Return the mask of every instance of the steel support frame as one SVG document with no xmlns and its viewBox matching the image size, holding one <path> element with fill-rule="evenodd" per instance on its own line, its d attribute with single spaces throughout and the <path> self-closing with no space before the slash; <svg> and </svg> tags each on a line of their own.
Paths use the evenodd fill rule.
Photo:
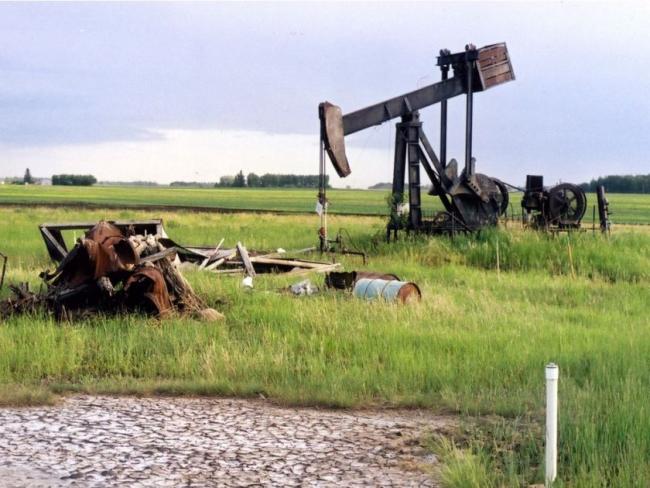
<svg viewBox="0 0 650 488">
<path fill-rule="evenodd" d="M 446 210 L 462 227 L 466 223 L 448 192 L 454 184 L 446 174 L 447 158 L 448 99 L 453 96 L 442 96 L 437 100 L 441 103 L 440 120 L 440 159 L 438 159 L 422 128 L 417 109 L 421 105 L 413 103 L 411 96 L 401 96 L 372 108 L 375 123 L 381 118 L 386 120 L 401 108 L 402 119 L 396 126 L 393 179 L 392 189 L 393 201 L 393 213 L 397 211 L 396 205 L 403 202 L 405 179 L 408 175 L 408 195 L 409 211 L 407 229 L 417 231 L 423 228 L 421 194 L 420 164 L 422 164 Z M 435 87 L 454 95 L 461 91 L 458 87 L 451 84 L 454 80 L 462 81 L 463 86 L 462 92 L 466 94 L 464 168 L 464 178 L 468 186 L 467 191 L 475 193 L 480 197 L 474 181 L 475 166 L 472 154 L 473 124 L 473 108 L 474 76 L 476 60 L 476 50 L 468 47 L 462 58 L 458 54 L 452 61 L 447 50 L 440 51 L 439 65 L 441 70 L 441 82 Z M 361 124 L 361 119 L 370 118 L 368 109 L 344 116 L 345 134 L 355 132 Z M 449 79 L 449 70 L 453 64 L 464 65 L 464 75 L 457 78 Z M 391 230 L 397 231 L 398 223 L 392 221 L 387 232 Z"/>
<path fill-rule="evenodd" d="M 466 122 L 465 155 L 465 177 L 468 179 L 472 177 L 475 173 L 474 162 L 472 156 L 473 104 L 473 67 L 474 61 L 467 61 L 466 66 L 467 85 L 466 102 Z"/>
<path fill-rule="evenodd" d="M 445 168 L 447 163 L 447 131 L 448 109 L 448 100 L 446 99 L 441 101 L 440 122 L 440 162 L 443 168 Z M 450 69 L 449 65 L 440 65 L 441 73 L 441 81 L 445 82 L 448 78 L 449 69 Z M 446 50 L 441 50 L 439 55 L 448 55 L 450 51 Z"/>
<path fill-rule="evenodd" d="M 404 201 L 405 187 L 405 181 L 408 177 L 408 195 L 409 211 L 407 229 L 416 231 L 422 228 L 421 180 L 420 165 L 424 167 L 425 171 L 447 211 L 457 214 L 455 207 L 446 194 L 445 189 L 451 184 L 444 174 L 444 167 L 438 159 L 423 130 L 418 112 L 414 112 L 403 118 L 396 126 L 393 178 L 392 191 L 393 213 L 397 212 L 397 206 Z M 388 232 L 397 230 L 397 222 L 390 222 Z"/>
</svg>

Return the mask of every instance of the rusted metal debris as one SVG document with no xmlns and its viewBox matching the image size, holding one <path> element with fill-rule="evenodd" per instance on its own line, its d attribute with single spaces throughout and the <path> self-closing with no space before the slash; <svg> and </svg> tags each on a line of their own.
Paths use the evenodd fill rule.
<svg viewBox="0 0 650 488">
<path fill-rule="evenodd" d="M 165 317 L 174 314 L 192 314 L 202 317 L 222 318 L 221 314 L 207 308 L 204 302 L 199 298 L 174 264 L 174 260 L 186 250 L 175 246 L 167 247 L 168 240 L 161 227 L 150 227 L 156 234 L 149 234 L 146 227 L 101 221 L 91 227 L 76 243 L 72 249 L 68 251 L 60 231 L 78 228 L 79 224 L 45 225 L 40 228 L 51 257 L 60 263 L 53 272 L 45 271 L 40 275 L 44 282 L 45 290 L 37 293 L 31 292 L 26 284 L 11 287 L 14 296 L 0 303 L 0 316 L 6 317 L 13 314 L 43 311 L 51 313 L 58 319 L 69 319 L 98 313 L 108 315 L 131 312 L 139 312 L 160 317 Z"/>
<path fill-rule="evenodd" d="M 63 223 L 51 224 L 47 223 L 39 225 L 39 229 L 44 240 L 49 254 L 53 261 L 61 262 L 68 253 L 67 246 L 62 231 L 74 231 L 78 230 L 85 231 L 94 227 L 97 222 L 71 222 L 69 223 Z M 131 221 L 107 221 L 124 235 L 156 235 L 164 238 L 168 237 L 163 229 L 162 219 L 151 219 L 153 220 Z"/>
<path fill-rule="evenodd" d="M 134 312 L 163 317 L 173 314 L 190 314 L 206 320 L 215 320 L 223 317 L 220 313 L 207 307 L 179 271 L 185 267 L 221 274 L 233 274 L 244 273 L 251 278 L 259 273 L 288 273 L 327 272 L 341 268 L 338 263 L 316 262 L 282 257 L 280 253 L 262 254 L 248 250 L 240 243 L 233 249 L 222 249 L 223 238 L 216 247 L 181 246 L 168 237 L 161 219 L 139 221 L 118 221 L 82 222 L 40 225 L 39 229 L 51 259 L 59 264 L 53 272 L 45 271 L 39 275 L 45 282 L 38 293 L 30 291 L 27 284 L 11 287 L 14 296 L 0 303 L 0 317 L 7 317 L 14 314 L 44 311 L 53 314 L 58 320 L 101 313 L 107 315 Z M 82 231 L 83 235 L 69 250 L 63 232 Z"/>
<path fill-rule="evenodd" d="M 17 285 L 9 285 L 9 289 L 13 292 L 13 297 L 0 302 L 0 317 L 7 317 L 16 313 L 36 313 L 40 306 L 35 294 L 30 292 L 28 283 L 22 283 Z"/>
<path fill-rule="evenodd" d="M 223 238 L 216 247 L 196 246 L 183 246 L 177 243 L 168 236 L 164 228 L 162 219 L 138 220 L 107 221 L 115 227 L 125 236 L 138 235 L 144 237 L 144 241 L 129 237 L 131 244 L 138 250 L 146 239 L 155 239 L 163 248 L 158 254 L 141 256 L 141 262 L 148 262 L 166 256 L 175 256 L 174 261 L 178 264 L 192 268 L 195 266 L 199 269 L 221 274 L 234 274 L 245 273 L 251 276 L 263 273 L 286 273 L 299 274 L 312 271 L 327 272 L 340 268 L 340 264 L 296 259 L 287 259 L 279 253 L 261 253 L 251 250 L 247 250 L 240 242 L 235 248 L 227 249 L 222 248 Z M 62 232 L 74 230 L 86 231 L 94 226 L 95 222 L 78 222 L 59 224 L 41 224 L 39 228 L 51 258 L 59 263 L 68 255 L 68 251 Z"/>
</svg>

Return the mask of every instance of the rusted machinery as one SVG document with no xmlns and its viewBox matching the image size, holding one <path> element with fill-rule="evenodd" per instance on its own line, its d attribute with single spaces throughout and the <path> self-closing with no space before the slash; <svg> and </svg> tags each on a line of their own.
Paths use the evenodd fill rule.
<svg viewBox="0 0 650 488">
<path fill-rule="evenodd" d="M 396 118 L 402 119 L 396 125 L 392 194 L 391 220 L 388 226 L 388 237 L 402 228 L 412 231 L 435 233 L 476 230 L 495 223 L 508 207 L 508 191 L 504 184 L 496 179 L 476 172 L 472 148 L 473 94 L 515 79 L 506 44 L 501 43 L 478 48 L 468 44 L 463 52 L 451 53 L 447 50 L 441 50 L 437 60 L 441 73 L 441 81 L 408 93 L 344 115 L 339 107 L 326 101 L 319 105 L 321 136 L 320 172 L 324 183 L 325 166 L 324 153 L 328 155 L 338 175 L 344 177 L 351 173 L 345 149 L 345 136 Z M 447 101 L 462 94 L 466 96 L 464 169 L 460 170 L 454 158 L 447 162 Z M 418 110 L 439 103 L 441 108 L 440 153 L 438 157 L 424 132 Z M 445 209 L 428 220 L 422 215 L 420 165 L 424 169 L 432 185 L 429 193 L 439 197 Z M 408 215 L 405 221 L 397 217 L 404 198 L 405 177 L 408 177 Z M 326 189 L 323 183 L 319 193 L 319 203 L 326 208 Z M 327 233 L 321 229 L 321 250 L 327 242 Z M 448 77 L 451 69 L 453 76 Z"/>
<path fill-rule="evenodd" d="M 163 317 L 185 314 L 207 321 L 222 319 L 222 315 L 215 310 L 207 307 L 185 279 L 175 264 L 176 258 L 202 259 L 206 256 L 189 248 L 176 247 L 166 235 L 160 219 L 143 221 L 101 221 L 94 223 L 43 224 L 39 227 L 51 258 L 57 263 L 55 271 L 44 270 L 40 275 L 46 285 L 37 292 L 30 291 L 29 282 L 9 286 L 13 295 L 0 302 L 0 320 L 17 314 L 47 312 L 60 320 L 88 317 L 97 313 L 111 315 L 126 313 L 141 313 Z M 66 247 L 63 231 L 83 230 L 82 234 L 71 248 Z"/>
<path fill-rule="evenodd" d="M 580 222 L 586 211 L 587 205 L 585 192 L 578 186 L 570 183 L 562 183 L 546 189 L 543 183 L 543 176 L 535 175 L 527 175 L 525 191 L 521 202 L 524 223 L 534 228 L 552 230 L 576 229 L 580 227 Z"/>
<path fill-rule="evenodd" d="M 537 229 L 549 231 L 578 230 L 587 208 L 587 199 L 584 190 L 576 185 L 568 183 L 561 183 L 552 187 L 544 187 L 543 176 L 537 175 L 527 175 L 526 185 L 521 203 L 522 209 L 522 217 L 524 225 Z M 605 233 L 609 231 L 611 226 L 609 218 L 609 203 L 606 197 L 605 189 L 602 185 L 597 188 L 596 197 L 600 230 Z M 594 210 L 594 230 L 595 228 L 595 208 Z"/>
</svg>

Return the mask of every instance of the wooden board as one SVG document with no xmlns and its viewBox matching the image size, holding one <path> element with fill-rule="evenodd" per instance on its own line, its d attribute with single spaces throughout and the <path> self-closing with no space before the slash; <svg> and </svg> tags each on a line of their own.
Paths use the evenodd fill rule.
<svg viewBox="0 0 650 488">
<path fill-rule="evenodd" d="M 245 267 L 248 276 L 252 277 L 256 276 L 256 274 L 250 258 L 246 249 L 239 241 L 236 246 L 239 254 Z"/>
</svg>

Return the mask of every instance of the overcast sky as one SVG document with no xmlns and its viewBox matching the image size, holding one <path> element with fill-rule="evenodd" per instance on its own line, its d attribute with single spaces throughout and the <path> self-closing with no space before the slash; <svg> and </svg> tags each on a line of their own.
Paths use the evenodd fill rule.
<svg viewBox="0 0 650 488">
<path fill-rule="evenodd" d="M 36 177 L 60 173 L 92 173 L 102 180 L 211 181 L 235 172 L 318 173 L 318 103 L 327 99 L 349 112 L 439 80 L 436 56 L 441 47 L 460 52 L 468 41 L 478 46 L 507 41 L 517 80 L 475 95 L 474 150 L 478 171 L 521 185 L 527 173 L 544 174 L 548 183 L 560 180 L 579 182 L 604 174 L 650 173 L 650 8 L 647 3 L 345 3 L 125 3 L 0 4 L 0 176 L 22 175 L 27 166 Z M 331 170 L 333 185 L 360 187 L 392 179 L 393 122 L 350 136 L 347 150 L 353 174 L 342 180 Z M 462 160 L 464 98 L 450 102 L 450 156 Z M 422 110 L 425 130 L 437 149 L 439 107 Z"/>
</svg>

